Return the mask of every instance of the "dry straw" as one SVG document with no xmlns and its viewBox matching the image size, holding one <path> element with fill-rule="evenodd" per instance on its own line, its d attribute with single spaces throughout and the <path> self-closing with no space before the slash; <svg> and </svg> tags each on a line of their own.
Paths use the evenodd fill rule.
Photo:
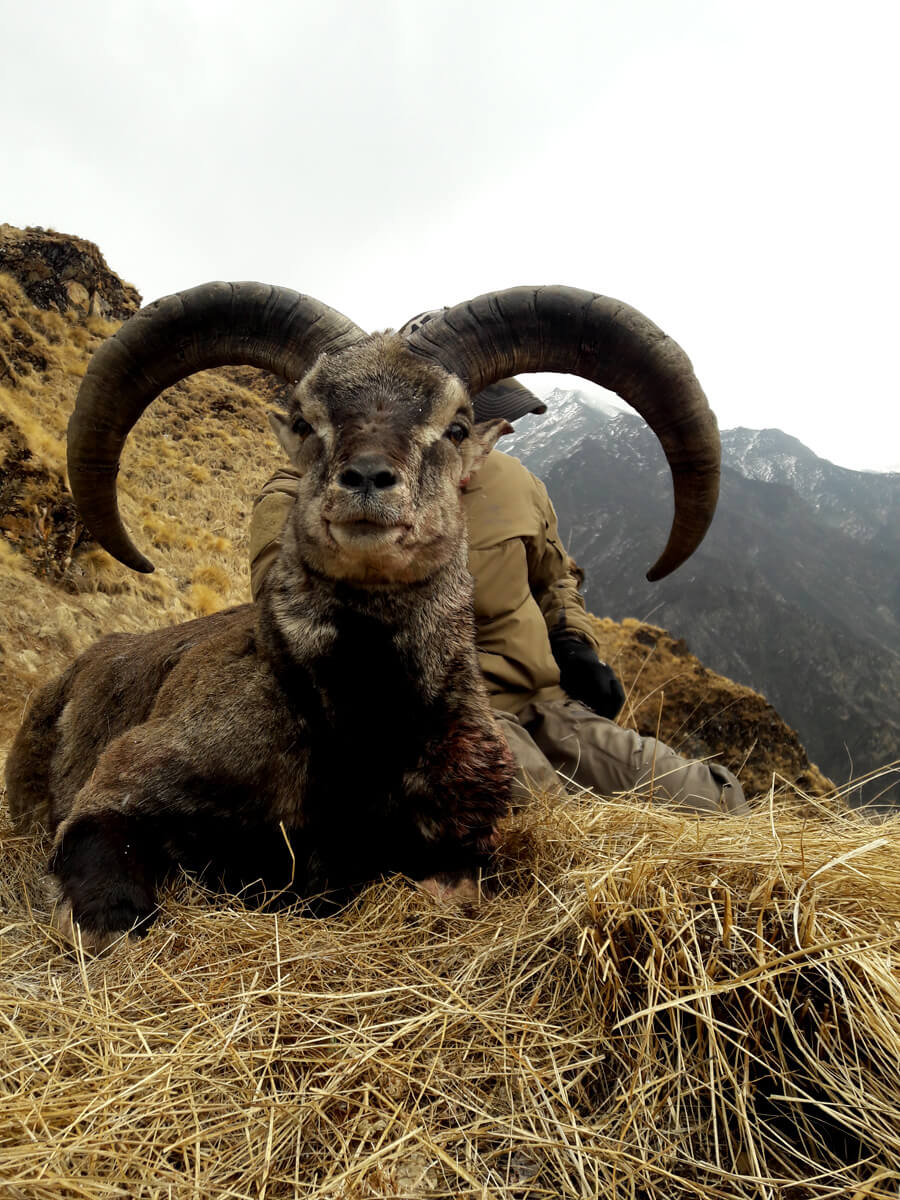
<svg viewBox="0 0 900 1200">
<path fill-rule="evenodd" d="M 816 1197 L 897 1198 L 900 1176 L 900 818 L 872 822 L 841 807 L 769 795 L 749 819 L 691 817 L 629 801 L 537 799 L 507 823 L 499 893 L 471 910 L 444 911 L 401 878 L 379 883 L 339 917 L 314 920 L 289 911 L 253 910 L 180 880 L 165 897 L 161 917 L 144 942 L 124 942 L 98 961 L 64 953 L 51 934 L 39 894 L 41 849 L 4 831 L 0 1091 L 0 1193 L 30 1200 L 84 1198 L 475 1197 Z"/>
</svg>

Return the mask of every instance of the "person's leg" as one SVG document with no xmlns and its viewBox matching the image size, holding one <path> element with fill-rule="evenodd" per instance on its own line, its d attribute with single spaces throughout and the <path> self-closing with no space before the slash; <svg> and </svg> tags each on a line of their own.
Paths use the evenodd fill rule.
<svg viewBox="0 0 900 1200">
<path fill-rule="evenodd" d="M 732 773 L 720 764 L 686 759 L 658 740 L 641 736 L 599 716 L 576 701 L 555 700 L 535 703 L 521 714 L 521 722 L 549 763 L 565 778 L 601 794 L 632 791 L 662 802 L 675 804 L 698 811 L 744 813 L 749 809 L 740 784 Z"/>
<path fill-rule="evenodd" d="M 518 804 L 527 801 L 533 792 L 562 788 L 564 784 L 549 761 L 516 717 L 504 711 L 494 709 L 494 714 L 507 741 L 516 763 L 516 774 L 513 792 L 514 801 Z"/>
</svg>

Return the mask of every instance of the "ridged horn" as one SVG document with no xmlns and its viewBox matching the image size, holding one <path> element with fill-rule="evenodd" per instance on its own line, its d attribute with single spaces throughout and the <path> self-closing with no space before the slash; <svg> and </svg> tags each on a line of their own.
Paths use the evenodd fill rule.
<svg viewBox="0 0 900 1200">
<path fill-rule="evenodd" d="M 472 402 L 476 421 L 503 418 L 512 422 L 529 412 L 539 414 L 547 411 L 547 405 L 514 378 L 499 380 L 476 394 L 472 393 Z M 407 339 L 425 324 L 446 312 L 448 308 L 425 310 L 407 321 L 398 331 L 402 337 Z"/>
<path fill-rule="evenodd" d="M 661 579 L 682 564 L 701 542 L 713 518 L 718 496 L 721 452 L 717 423 L 685 352 L 644 315 L 623 302 L 578 289 L 561 286 L 521 287 L 486 294 L 448 309 L 410 334 L 407 342 L 413 352 L 438 363 L 461 378 L 473 396 L 500 379 L 526 372 L 563 372 L 578 375 L 617 393 L 645 419 L 662 444 L 672 474 L 675 506 L 670 535 L 661 556 L 647 574 L 649 580 Z"/>
<path fill-rule="evenodd" d="M 345 316 L 319 301 L 284 288 L 249 282 L 234 283 L 212 282 L 159 299 L 134 315 L 95 352 L 82 382 L 68 427 L 68 471 L 71 490 L 86 526 L 105 549 L 130 568 L 149 573 L 154 566 L 135 546 L 122 523 L 117 504 L 116 479 L 121 453 L 129 431 L 146 408 L 166 388 L 195 372 L 226 365 L 248 365 L 265 369 L 287 381 L 299 381 L 323 351 L 341 349 L 366 335 Z"/>
</svg>

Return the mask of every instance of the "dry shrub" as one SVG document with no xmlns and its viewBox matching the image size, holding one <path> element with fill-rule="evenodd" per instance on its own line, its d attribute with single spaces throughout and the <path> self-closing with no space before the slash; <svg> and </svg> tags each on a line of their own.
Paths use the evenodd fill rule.
<svg viewBox="0 0 900 1200">
<path fill-rule="evenodd" d="M 445 912 L 401 878 L 376 884 L 349 910 L 329 920 L 246 908 L 235 898 L 210 897 L 184 880 L 165 894 L 160 918 L 145 941 L 122 943 L 99 961 L 66 955 L 56 943 L 39 896 L 40 855 L 30 842 L 4 834 L 2 942 L 0 1172 L 7 1194 L 25 1197 L 499 1197 L 892 1197 L 900 1184 L 900 982 L 900 818 L 876 824 L 830 801 L 805 818 L 788 795 L 762 801 L 751 818 L 694 818 L 630 801 L 539 799 L 507 822 L 499 894 L 475 909 Z"/>
<path fill-rule="evenodd" d="M 194 613 L 200 617 L 209 616 L 227 606 L 221 595 L 216 589 L 202 582 L 195 582 L 190 586 L 187 599 Z"/>
<path fill-rule="evenodd" d="M 192 583 L 205 586 L 222 595 L 228 595 L 231 587 L 231 580 L 227 571 L 215 564 L 205 564 L 197 568 L 193 574 Z"/>
</svg>

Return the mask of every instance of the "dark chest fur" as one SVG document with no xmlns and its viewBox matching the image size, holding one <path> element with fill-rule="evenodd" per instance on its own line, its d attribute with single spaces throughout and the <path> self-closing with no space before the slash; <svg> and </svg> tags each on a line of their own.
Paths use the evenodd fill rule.
<svg viewBox="0 0 900 1200">
<path fill-rule="evenodd" d="M 341 610 L 333 621 L 338 635 L 322 655 L 288 667 L 278 662 L 274 668 L 288 708 L 302 719 L 309 756 L 308 767 L 310 787 L 333 787 L 338 778 L 351 787 L 395 787 L 405 771 L 415 768 L 426 740 L 437 730 L 444 704 L 427 698 L 422 687 L 423 665 L 417 650 L 400 649 L 392 627 L 365 614 Z"/>
<path fill-rule="evenodd" d="M 428 698 L 423 689 L 423 660 L 416 647 L 402 649 L 391 626 L 367 614 L 340 609 L 333 621 L 337 636 L 322 655 L 288 667 L 282 654 L 272 662 L 286 708 L 286 726 L 297 722 L 295 735 L 305 761 L 296 796 L 301 818 L 290 839 L 306 880 L 301 890 L 352 883 L 390 870 L 410 870 L 410 840 L 418 840 L 418 805 L 429 800 L 410 791 L 409 778 L 419 774 L 440 745 L 449 720 L 444 698 Z"/>
<path fill-rule="evenodd" d="M 400 650 L 392 630 L 369 616 L 350 612 L 341 614 L 337 621 L 337 640 L 328 654 L 310 664 L 307 675 L 319 701 L 305 710 L 312 715 L 314 761 L 320 760 L 320 751 L 331 759 L 332 752 L 341 756 L 341 763 L 326 766 L 328 773 L 336 766 L 352 775 L 361 767 L 386 780 L 415 765 L 422 740 L 435 725 L 435 704 L 424 699 L 421 681 L 423 668 L 418 653 Z"/>
</svg>

